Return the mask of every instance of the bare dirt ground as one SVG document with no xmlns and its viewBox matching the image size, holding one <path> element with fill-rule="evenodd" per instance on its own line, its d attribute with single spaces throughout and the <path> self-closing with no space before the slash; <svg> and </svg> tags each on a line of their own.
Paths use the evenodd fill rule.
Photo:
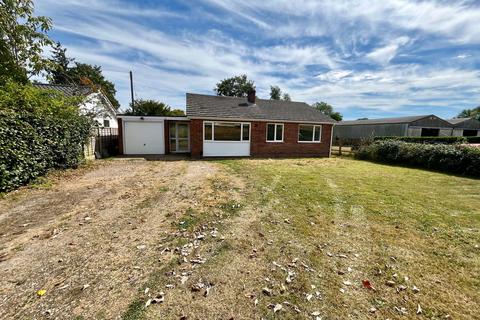
<svg viewBox="0 0 480 320">
<path fill-rule="evenodd" d="M 10 194 L 0 201 L 0 319 L 33 319 L 49 318 L 62 319 L 113 319 L 121 316 L 152 276 L 152 271 L 162 268 L 171 261 L 162 257 L 161 252 L 172 241 L 177 241 L 178 224 L 186 213 L 198 212 L 231 202 L 240 187 L 232 188 L 226 180 L 222 190 L 216 190 L 212 182 L 220 183 L 227 178 L 219 176 L 217 164 L 207 162 L 123 160 L 113 160 L 95 165 L 89 169 L 73 172 L 54 181 L 52 186 L 21 190 Z M 190 219 L 201 219 L 190 214 Z"/>
</svg>

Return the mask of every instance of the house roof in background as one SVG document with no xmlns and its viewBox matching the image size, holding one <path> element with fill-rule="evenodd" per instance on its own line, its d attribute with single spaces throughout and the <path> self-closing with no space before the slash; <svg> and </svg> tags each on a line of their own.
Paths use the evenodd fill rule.
<svg viewBox="0 0 480 320">
<path fill-rule="evenodd" d="M 94 92 L 92 88 L 88 86 L 70 85 L 45 84 L 43 83 L 33 83 L 33 86 L 41 89 L 50 90 L 56 90 L 61 92 L 70 97 L 75 96 L 86 96 Z"/>
<path fill-rule="evenodd" d="M 305 122 L 328 123 L 336 123 L 333 119 L 303 102 L 271 100 L 261 99 L 257 98 L 255 104 L 247 104 L 247 98 L 229 97 L 187 93 L 186 96 L 186 113 L 188 117 L 195 118 L 230 119 L 261 120 Z"/>
<path fill-rule="evenodd" d="M 358 125 L 381 124 L 390 124 L 405 123 L 409 123 L 428 117 L 433 116 L 435 115 L 420 115 L 418 116 L 408 116 L 402 117 L 386 118 L 372 119 L 360 120 L 342 121 L 337 123 L 337 125 Z"/>
</svg>

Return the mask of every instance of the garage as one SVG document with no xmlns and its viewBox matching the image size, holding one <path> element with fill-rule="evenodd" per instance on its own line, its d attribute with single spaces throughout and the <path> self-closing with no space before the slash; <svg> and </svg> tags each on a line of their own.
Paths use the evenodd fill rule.
<svg viewBox="0 0 480 320">
<path fill-rule="evenodd" d="M 124 133 L 124 154 L 130 155 L 145 154 L 165 154 L 164 124 L 163 120 L 159 119 L 156 121 L 149 120 L 131 121 L 124 121 L 123 125 Z"/>
</svg>

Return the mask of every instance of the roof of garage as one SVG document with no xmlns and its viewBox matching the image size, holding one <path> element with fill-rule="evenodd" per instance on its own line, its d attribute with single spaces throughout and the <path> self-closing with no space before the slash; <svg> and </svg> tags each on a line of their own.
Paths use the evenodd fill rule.
<svg viewBox="0 0 480 320">
<path fill-rule="evenodd" d="M 229 119 L 260 120 L 303 122 L 336 123 L 333 119 L 303 102 L 283 101 L 276 100 L 256 99 L 255 104 L 249 104 L 245 98 L 205 95 L 199 94 L 187 93 L 186 113 L 189 118 L 218 119 Z"/>
</svg>

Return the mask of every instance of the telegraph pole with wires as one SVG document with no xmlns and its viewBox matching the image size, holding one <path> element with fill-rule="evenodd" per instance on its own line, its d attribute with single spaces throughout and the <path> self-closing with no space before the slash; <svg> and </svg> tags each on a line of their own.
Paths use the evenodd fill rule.
<svg viewBox="0 0 480 320">
<path fill-rule="evenodd" d="M 134 98 L 133 81 L 133 75 L 132 71 L 129 72 L 130 76 L 130 81 L 131 97 L 131 104 L 132 112 L 133 114 L 135 110 L 133 109 L 135 108 L 134 103 L 135 103 Z"/>
</svg>

